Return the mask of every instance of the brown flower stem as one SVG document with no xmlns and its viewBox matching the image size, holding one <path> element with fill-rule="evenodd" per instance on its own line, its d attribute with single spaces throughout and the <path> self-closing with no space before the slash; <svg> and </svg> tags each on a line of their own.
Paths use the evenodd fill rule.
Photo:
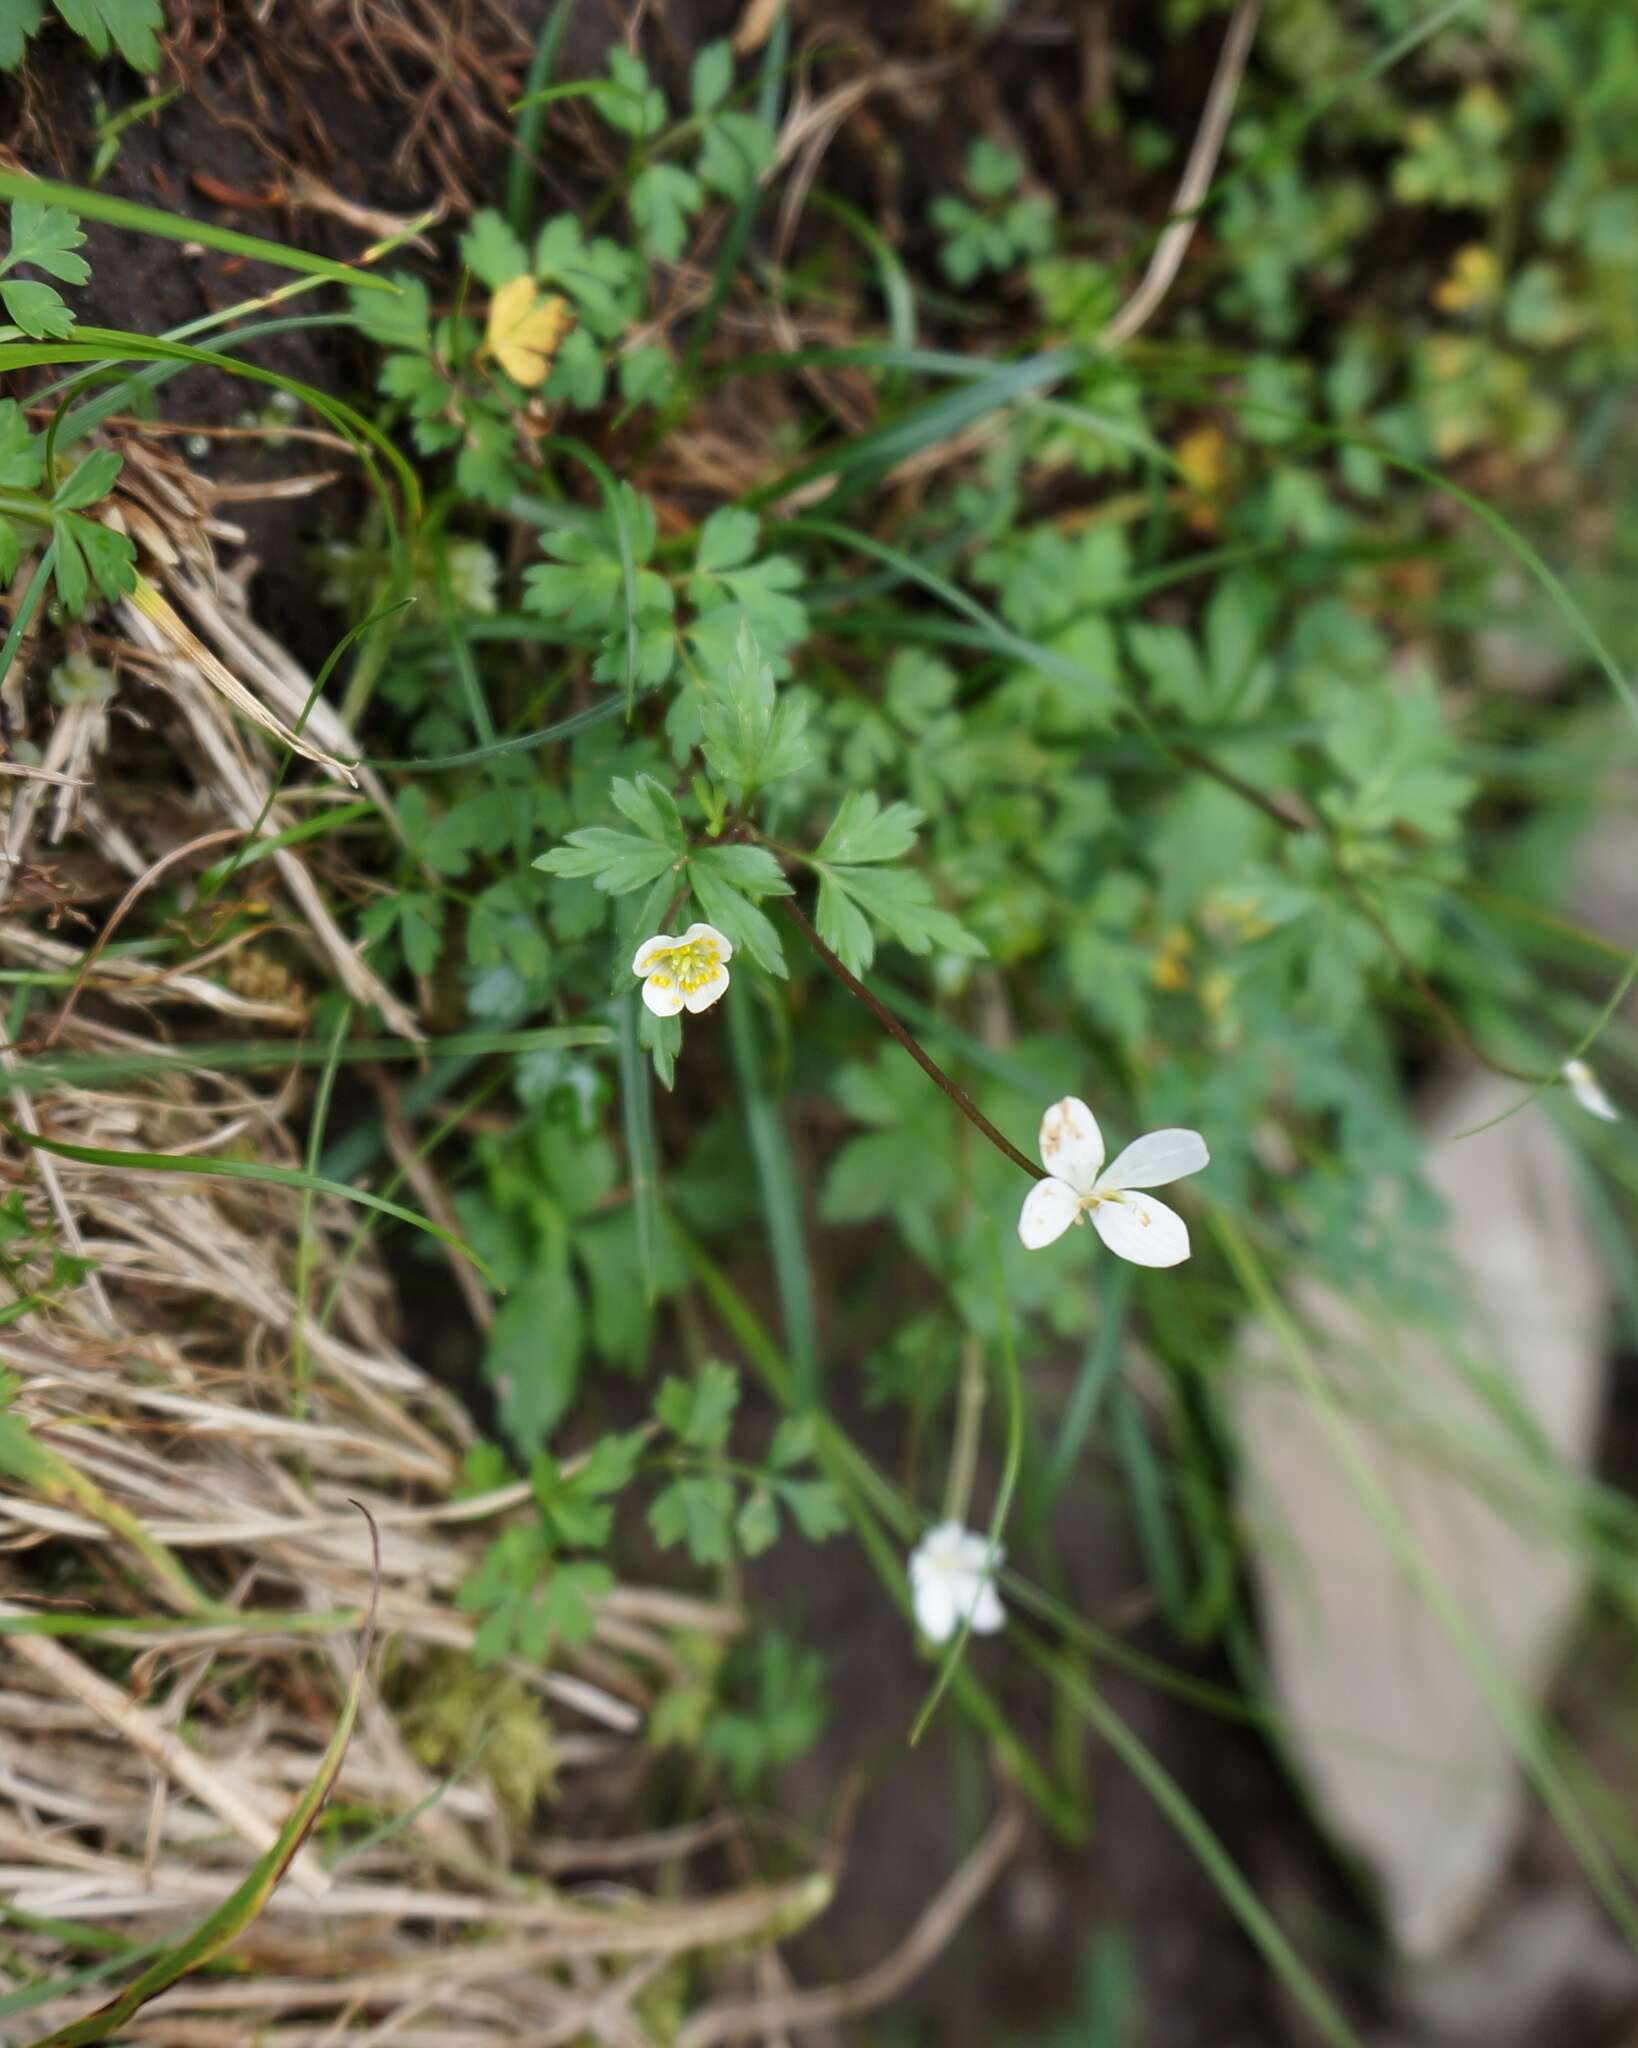
<svg viewBox="0 0 1638 2048">
<path fill-rule="evenodd" d="M 793 896 L 782 899 L 783 906 L 821 962 L 856 997 L 990 1143 L 1019 1168 L 1036 1180 L 1047 1178 L 1044 1170 L 1016 1148 L 980 1110 L 970 1096 L 935 1062 L 905 1025 L 850 971 L 822 939 Z"/>
</svg>

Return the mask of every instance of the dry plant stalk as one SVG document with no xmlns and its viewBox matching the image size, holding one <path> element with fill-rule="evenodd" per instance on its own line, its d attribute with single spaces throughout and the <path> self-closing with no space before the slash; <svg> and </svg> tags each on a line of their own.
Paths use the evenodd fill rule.
<svg viewBox="0 0 1638 2048">
<path fill-rule="evenodd" d="M 175 2043 L 208 2014 L 225 2041 L 298 2007 L 344 2042 L 411 2008 L 493 2044 L 585 2032 L 591 2013 L 618 2014 L 676 1960 L 787 1929 L 825 1902 L 823 1876 L 654 1899 L 641 1881 L 656 1864 L 680 1868 L 734 1825 L 590 1846 L 587 1899 L 561 1893 L 547 1878 L 574 1868 L 573 1843 L 536 1844 L 474 1755 L 429 1768 L 401 1714 L 473 1639 L 454 1594 L 506 1517 L 529 1509 L 523 1484 L 468 1499 L 457 1492 L 471 1424 L 393 1343 L 385 1275 L 367 1254 L 342 1267 L 356 1218 L 339 1200 L 315 1203 L 307 1306 L 292 1291 L 303 1205 L 299 1191 L 233 1182 L 173 1183 L 112 1167 L 56 1162 L 112 1317 L 106 1323 L 78 1288 L 0 1332 L 0 1360 L 16 1384 L 8 1418 L 179 1561 L 211 1605 L 167 1618 L 121 1524 L 13 1476 L 0 1493 L 0 1626 L 97 1614 L 99 1633 L 77 1641 L 20 1635 L 0 1687 L 0 1887 L 15 1912 L 108 1927 L 144 1940 L 177 1930 L 219 1901 L 270 1835 L 318 1761 L 348 1677 L 371 1570 L 354 1499 L 380 1523 L 382 1672 L 374 1674 L 336 1796 L 388 1817 L 383 1837 L 329 1868 L 313 1843 L 245 1943 L 251 1974 L 179 1985 L 129 2035 Z M 668 1667 L 667 1628 L 732 1631 L 732 1612 L 665 1591 L 620 1587 L 584 1653 L 561 1653 L 544 1669 L 512 1665 L 498 1743 L 527 1718 L 558 1790 L 632 1756 Z M 86 1088 L 42 1101 L 41 1120 L 55 1138 L 108 1149 L 207 1152 L 229 1140 L 279 1164 L 297 1155 L 287 1119 L 295 1089 L 264 1093 L 239 1078 L 180 1068 L 136 1086 Z M 140 1045 L 85 1004 L 62 1027 L 63 1052 L 121 1054 Z M 53 1220 L 21 1147 L 0 1154 L 42 1232 Z M 17 1948 L 47 1976 L 71 1963 L 49 1936 L 17 1936 Z M 86 2005 L 84 1993 L 49 2000 L 28 2013 L 28 2039 Z M 294 1400 L 291 1352 L 299 1326 L 310 1365 L 306 1404 Z M 511 1934 L 470 1950 L 464 1937 L 481 1925 Z M 341 1273 L 329 1321 L 313 1311 Z"/>
</svg>

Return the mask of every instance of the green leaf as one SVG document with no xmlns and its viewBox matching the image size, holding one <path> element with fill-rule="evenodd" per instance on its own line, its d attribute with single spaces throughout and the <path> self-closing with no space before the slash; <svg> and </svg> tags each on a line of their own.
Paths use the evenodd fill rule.
<svg viewBox="0 0 1638 2048">
<path fill-rule="evenodd" d="M 157 33 L 165 26 L 160 0 L 56 0 L 57 9 L 67 25 L 83 38 L 95 55 L 101 57 L 114 46 L 134 70 L 145 73 L 156 72 L 162 63 Z"/>
<path fill-rule="evenodd" d="M 38 32 L 42 20 L 43 0 L 0 0 L 0 69 L 15 70 L 23 61 L 28 40 Z"/>
<path fill-rule="evenodd" d="M 872 791 L 850 791 L 844 798 L 814 857 L 817 861 L 835 863 L 875 863 L 897 859 L 912 850 L 924 814 L 906 803 L 896 802 L 883 809 L 877 796 Z"/>
<path fill-rule="evenodd" d="M 688 584 L 688 595 L 698 614 L 688 633 L 702 668 L 721 669 L 732 659 L 741 628 L 748 626 L 777 675 L 790 672 L 785 656 L 806 637 L 809 629 L 807 608 L 793 593 L 803 584 L 803 568 L 793 557 L 777 554 L 758 560 L 745 559 L 737 564 L 697 562 Z M 717 527 L 718 514 L 710 522 L 713 549 L 733 550 L 744 541 L 745 529 L 739 518 Z"/>
<path fill-rule="evenodd" d="M 720 40 L 703 46 L 696 55 L 691 74 L 691 107 L 696 114 L 712 113 L 727 96 L 732 86 L 734 67 L 732 46 L 727 40 Z"/>
<path fill-rule="evenodd" d="M 442 915 L 438 899 L 426 893 L 406 892 L 393 902 L 404 958 L 412 973 L 425 978 L 434 971 L 441 949 Z"/>
<path fill-rule="evenodd" d="M 719 869 L 708 864 L 709 854 L 694 858 L 689 865 L 690 882 L 707 921 L 717 926 L 738 950 L 746 951 L 768 972 L 783 979 L 787 971 L 779 935 L 771 920 L 735 887 L 723 880 Z"/>
<path fill-rule="evenodd" d="M 26 415 L 15 399 L 0 399 L 0 487 L 31 492 L 41 481 L 44 470 L 43 442 L 31 435 Z"/>
<path fill-rule="evenodd" d="M 741 1552 L 747 1557 L 756 1557 L 768 1549 L 777 1541 L 779 1530 L 777 1505 L 771 1490 L 760 1485 L 747 1495 L 741 1505 L 735 1521 L 735 1531 Z"/>
<path fill-rule="evenodd" d="M 597 94 L 596 104 L 604 120 L 619 131 L 638 139 L 652 138 L 664 128 L 667 116 L 664 94 L 651 83 L 646 64 L 634 53 L 617 42 L 608 53 L 608 72 L 615 90 Z"/>
<path fill-rule="evenodd" d="M 675 386 L 675 368 L 669 353 L 663 344 L 653 343 L 627 352 L 619 358 L 618 370 L 621 395 L 629 404 L 661 406 L 668 401 Z"/>
<path fill-rule="evenodd" d="M 75 252 L 83 246 L 86 238 L 75 215 L 65 208 L 19 199 L 13 203 L 10 214 L 11 246 L 3 266 L 28 265 L 41 270 L 61 282 L 82 287 L 91 276 L 89 263 Z"/>
<path fill-rule="evenodd" d="M 11 322 L 32 340 L 67 338 L 73 332 L 75 315 L 54 288 L 42 282 L 12 278 L 0 279 L 0 299 Z"/>
<path fill-rule="evenodd" d="M 483 1363 L 484 1376 L 498 1391 L 502 1419 L 513 1443 L 526 1455 L 532 1455 L 568 1410 L 577 1388 L 581 1350 L 581 1312 L 578 1294 L 561 1255 L 524 1279 L 502 1303 L 490 1332 Z"/>
<path fill-rule="evenodd" d="M 545 1455 L 536 1460 L 532 1469 L 532 1483 L 547 1529 L 555 1542 L 568 1548 L 598 1548 L 607 1543 L 613 1524 L 613 1508 L 589 1495 L 578 1495 L 561 1480 L 557 1464 Z"/>
<path fill-rule="evenodd" d="M 741 1796 L 750 1793 L 764 1773 L 801 1755 L 815 1741 L 825 1722 L 824 1663 L 820 1653 L 799 1650 L 789 1636 L 776 1629 L 764 1630 L 755 1647 L 755 1699 L 747 1709 L 725 1711 L 714 1717 L 705 1731 L 700 1747 L 726 1765 Z"/>
<path fill-rule="evenodd" d="M 558 1544 L 574 1548 L 597 1548 L 607 1543 L 614 1516 L 608 1497 L 624 1490 L 634 1477 L 645 1446 L 643 1430 L 610 1434 L 600 1439 L 577 1469 L 569 1471 L 544 1452 L 535 1459 L 530 1480 L 547 1527 Z"/>
<path fill-rule="evenodd" d="M 686 850 L 686 832 L 675 801 L 668 790 L 652 776 L 640 775 L 634 781 L 616 777 L 610 786 L 610 797 L 616 808 L 650 841 L 678 853 Z"/>
<path fill-rule="evenodd" d="M 648 1522 L 656 1540 L 667 1549 L 683 1543 L 695 1563 L 702 1566 L 724 1565 L 730 1560 L 734 1489 L 726 1477 L 689 1475 L 676 1479 L 659 1494 L 649 1508 Z"/>
<path fill-rule="evenodd" d="M 737 568 L 750 561 L 754 555 L 760 531 L 760 523 L 755 514 L 734 506 L 724 506 L 713 513 L 701 528 L 695 556 L 695 570 L 709 572 Z"/>
<path fill-rule="evenodd" d="M 1155 706 L 1174 708 L 1190 721 L 1202 721 L 1208 716 L 1208 688 L 1193 639 L 1180 626 L 1139 622 L 1128 628 L 1128 647 L 1133 660 L 1149 681 Z"/>
<path fill-rule="evenodd" d="M 806 735 L 807 711 L 802 700 L 778 697 L 774 676 L 748 623 L 741 624 L 731 658 L 706 675 L 701 721 L 703 751 L 713 774 L 746 794 L 808 766 L 813 745 Z"/>
<path fill-rule="evenodd" d="M 776 857 L 768 848 L 736 843 L 713 845 L 693 854 L 690 863 L 691 875 L 704 871 L 754 900 L 794 893 Z"/>
<path fill-rule="evenodd" d="M 583 524 L 552 529 L 542 537 L 542 548 L 556 560 L 526 571 L 524 603 L 528 608 L 551 616 L 565 615 L 569 626 L 604 629 L 603 652 L 595 671 L 604 679 L 624 680 L 628 641 L 627 592 L 619 529 L 612 508 L 606 505 Z M 657 521 L 652 501 L 625 484 L 618 485 L 618 502 L 633 560 L 638 632 L 638 681 L 658 682 L 669 672 L 675 655 L 670 620 L 674 599 L 670 582 L 646 567 L 657 542 Z"/>
<path fill-rule="evenodd" d="M 689 218 L 698 207 L 703 196 L 699 180 L 678 165 L 662 162 L 651 164 L 633 180 L 629 194 L 631 214 L 650 256 L 672 264 L 680 258 L 686 244 Z"/>
<path fill-rule="evenodd" d="M 732 1419 L 741 1397 L 739 1376 L 733 1368 L 719 1361 L 707 1362 L 693 1381 L 670 1376 L 663 1382 L 654 1404 L 655 1419 L 693 1449 L 720 1449 L 728 1439 Z"/>
<path fill-rule="evenodd" d="M 641 314 L 644 275 L 641 255 L 606 237 L 587 241 L 577 217 L 562 214 L 544 224 L 536 246 L 535 274 L 541 281 L 558 285 L 574 302 L 582 322 L 594 334 L 606 340 L 616 339 Z"/>
<path fill-rule="evenodd" d="M 638 1023 L 639 1042 L 650 1054 L 656 1076 L 664 1088 L 670 1091 L 674 1082 L 676 1060 L 680 1051 L 682 1034 L 680 1016 L 658 1017 L 644 1007 Z"/>
<path fill-rule="evenodd" d="M 875 939 L 869 920 L 852 898 L 836 873 L 822 870 L 816 906 L 816 925 L 820 936 L 851 972 L 862 975 L 870 966 L 874 957 Z"/>
<path fill-rule="evenodd" d="M 474 215 L 459 244 L 462 260 L 478 279 L 494 291 L 526 273 L 529 267 L 523 245 L 501 214 L 493 209 L 485 208 Z"/>
<path fill-rule="evenodd" d="M 612 1432 L 599 1439 L 569 1483 L 576 1492 L 600 1498 L 624 1490 L 634 1477 L 645 1449 L 646 1435 L 640 1428 L 625 1432 Z"/>
<path fill-rule="evenodd" d="M 424 354 L 432 347 L 430 298 L 425 284 L 405 272 L 394 272 L 389 280 L 396 289 L 391 293 L 352 287 L 349 292 L 353 320 L 361 332 L 384 348 Z"/>
<path fill-rule="evenodd" d="M 579 1561 L 552 1565 L 519 1633 L 519 1650 L 530 1663 L 544 1663 L 555 1641 L 576 1645 L 589 1640 L 595 1627 L 595 1607 L 613 1590 L 615 1579 L 609 1567 L 599 1562 Z"/>
<path fill-rule="evenodd" d="M 52 524 L 58 597 L 73 616 L 84 616 L 93 585 L 109 603 L 133 591 L 136 584 L 135 550 L 130 539 L 75 512 L 54 513 Z"/>
<path fill-rule="evenodd" d="M 770 127 L 756 115 L 731 110 L 717 114 L 706 123 L 696 170 L 703 183 L 732 201 L 741 202 L 752 193 L 763 170 L 774 160 L 775 139 Z"/>
<path fill-rule="evenodd" d="M 965 181 L 969 189 L 979 197 L 992 200 L 1004 198 L 1016 190 L 1024 177 L 1024 164 L 1017 154 L 985 135 L 973 140 L 969 149 L 965 171 Z"/>
<path fill-rule="evenodd" d="M 911 952 L 922 955 L 936 948 L 971 957 L 982 956 L 986 948 L 955 917 L 938 906 L 924 877 L 914 869 L 834 866 L 821 865 L 821 935 L 834 944 L 823 929 L 827 915 L 841 925 L 856 948 L 858 936 L 857 925 L 837 913 L 836 898 L 838 892 Z M 849 966 L 855 966 L 840 945 L 833 946 Z M 868 965 L 872 952 L 864 953 L 863 965 Z"/>
<path fill-rule="evenodd" d="M 777 1492 L 803 1535 L 811 1542 L 821 1542 L 848 1529 L 848 1517 L 839 1493 L 829 1480 L 818 1479 L 799 1481 L 782 1479 L 775 1482 Z"/>
<path fill-rule="evenodd" d="M 535 859 L 534 867 L 562 877 L 591 879 L 598 890 L 611 895 L 625 894 L 649 884 L 676 864 L 672 850 L 651 840 L 605 827 L 591 827 L 572 832 L 564 844 Z"/>
<path fill-rule="evenodd" d="M 378 374 L 378 386 L 385 395 L 403 400 L 416 418 L 433 430 L 437 439 L 429 440 L 418 434 L 417 443 L 427 452 L 449 445 L 460 430 L 438 416 L 442 414 L 450 396 L 450 387 L 434 363 L 416 355 L 394 354 L 385 359 Z"/>
<path fill-rule="evenodd" d="M 112 450 L 99 448 L 91 451 L 58 487 L 51 503 L 56 510 L 74 510 L 96 503 L 109 493 L 123 466 L 122 458 Z"/>
<path fill-rule="evenodd" d="M 76 534 L 69 522 L 77 515 L 64 515 L 52 525 L 55 556 L 55 580 L 58 597 L 72 617 L 83 617 L 89 597 L 90 583 L 88 568 Z"/>
<path fill-rule="evenodd" d="M 590 410 L 602 402 L 607 374 L 603 356 L 591 332 L 583 326 L 572 330 L 559 347 L 550 373 L 543 388 L 543 394 L 548 401 L 560 401 L 576 409 Z"/>
<path fill-rule="evenodd" d="M 771 1440 L 766 1462 L 771 1471 L 784 1471 L 813 1457 L 817 1448 L 817 1430 L 813 1415 L 803 1414 L 784 1417 L 775 1430 Z"/>
</svg>

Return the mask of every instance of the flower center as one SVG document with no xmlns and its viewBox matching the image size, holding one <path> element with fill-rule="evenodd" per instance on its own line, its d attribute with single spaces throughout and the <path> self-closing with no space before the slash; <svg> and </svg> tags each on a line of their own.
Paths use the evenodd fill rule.
<svg viewBox="0 0 1638 2048">
<path fill-rule="evenodd" d="M 669 950 L 662 955 L 652 978 L 661 989 L 676 986 L 686 995 L 710 983 L 720 970 L 720 948 L 716 940 L 703 938 Z"/>
</svg>

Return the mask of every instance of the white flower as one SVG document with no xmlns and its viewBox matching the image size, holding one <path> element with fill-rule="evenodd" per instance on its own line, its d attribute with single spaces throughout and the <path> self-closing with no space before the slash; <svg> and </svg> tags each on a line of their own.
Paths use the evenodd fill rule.
<svg viewBox="0 0 1638 2048">
<path fill-rule="evenodd" d="M 1597 1118 L 1612 1122 L 1620 1120 L 1620 1113 L 1607 1095 L 1592 1068 L 1581 1058 L 1572 1058 L 1563 1065 L 1561 1072 L 1574 1098 L 1581 1108 Z"/>
<path fill-rule="evenodd" d="M 1167 1184 L 1205 1168 L 1210 1157 L 1201 1134 L 1187 1129 L 1164 1129 L 1135 1140 L 1104 1170 L 1105 1145 L 1097 1121 L 1082 1100 L 1067 1096 L 1046 1111 L 1040 1130 L 1040 1153 L 1049 1177 L 1037 1182 L 1023 1204 L 1018 1231 L 1025 1248 L 1040 1249 L 1089 1216 L 1108 1249 L 1130 1262 L 1151 1267 L 1170 1267 L 1190 1257 L 1187 1226 L 1174 1211 L 1139 1190 Z"/>
<path fill-rule="evenodd" d="M 952 1520 L 931 1528 L 909 1558 L 908 1572 L 916 1622 L 922 1634 L 937 1645 L 948 1641 L 966 1621 L 977 1634 L 995 1633 L 1005 1625 L 1005 1612 L 995 1585 L 995 1573 L 1005 1556 L 1004 1547 Z"/>
<path fill-rule="evenodd" d="M 643 942 L 633 959 L 633 972 L 644 979 L 642 997 L 650 1012 L 668 1018 L 686 1008 L 691 1014 L 704 1011 L 717 1001 L 730 983 L 726 967 L 734 949 L 726 937 L 712 925 L 696 922 L 680 938 L 660 933 Z"/>
</svg>

